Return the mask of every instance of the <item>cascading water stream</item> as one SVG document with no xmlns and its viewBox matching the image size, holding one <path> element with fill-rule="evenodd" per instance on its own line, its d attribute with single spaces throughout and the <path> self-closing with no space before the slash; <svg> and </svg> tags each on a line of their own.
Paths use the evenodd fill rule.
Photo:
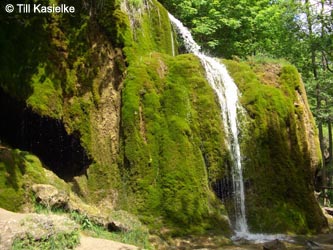
<svg viewBox="0 0 333 250">
<path fill-rule="evenodd" d="M 183 24 L 169 13 L 169 18 L 171 22 L 182 37 L 187 51 L 197 56 L 200 60 L 206 72 L 206 77 L 209 83 L 217 95 L 221 109 L 221 113 L 225 129 L 227 133 L 227 140 L 233 163 L 232 175 L 235 209 L 235 234 L 234 239 L 236 240 L 240 238 L 250 240 L 248 241 L 261 242 L 270 241 L 276 239 L 289 240 L 283 235 L 251 234 L 248 229 L 245 210 L 245 197 L 241 158 L 241 153 L 238 138 L 238 126 L 237 113 L 243 111 L 243 109 L 239 103 L 239 92 L 237 87 L 224 65 L 217 60 L 200 52 L 200 46 L 194 41 L 190 32 Z"/>
<path fill-rule="evenodd" d="M 240 147 L 238 140 L 238 127 L 237 114 L 242 108 L 239 104 L 238 98 L 239 92 L 237 87 L 227 71 L 224 65 L 219 62 L 215 59 L 200 52 L 200 47 L 193 39 L 188 29 L 183 26 L 181 22 L 169 14 L 169 18 L 184 40 L 184 44 L 188 52 L 195 54 L 200 60 L 206 72 L 206 76 L 209 83 L 217 95 L 221 109 L 221 113 L 226 131 L 227 131 L 227 138 L 229 149 L 231 153 L 233 164 L 233 169 L 232 173 L 235 205 L 235 232 L 242 234 L 248 234 L 248 228 L 245 213 L 245 204 L 244 185 L 242 171 Z"/>
<path fill-rule="evenodd" d="M 176 52 L 175 54 L 175 48 L 174 37 L 172 29 L 170 33 L 171 37 L 171 41 L 172 49 L 171 47 L 172 51 L 172 55 L 175 56 Z"/>
</svg>

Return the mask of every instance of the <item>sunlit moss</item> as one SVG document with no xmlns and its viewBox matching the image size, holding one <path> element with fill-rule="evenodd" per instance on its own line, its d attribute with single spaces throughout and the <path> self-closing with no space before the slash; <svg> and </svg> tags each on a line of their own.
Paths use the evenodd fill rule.
<svg viewBox="0 0 333 250">
<path fill-rule="evenodd" d="M 62 90 L 58 79 L 51 79 L 49 74 L 45 71 L 45 65 L 39 65 L 37 73 L 32 76 L 30 85 L 32 86 L 33 91 L 31 96 L 27 100 L 27 104 L 36 112 L 42 115 L 50 116 L 56 118 L 60 119 L 63 113 L 62 108 L 63 103 L 62 96 Z"/>
<path fill-rule="evenodd" d="M 244 174 L 247 187 L 246 198 L 247 217 L 251 231 L 256 232 L 285 232 L 301 233 L 318 232 L 325 224 L 325 220 L 313 195 L 313 179 L 310 160 L 310 152 L 307 146 L 303 116 L 299 106 L 304 104 L 297 104 L 297 92 L 301 90 L 301 79 L 295 67 L 287 64 L 270 64 L 262 63 L 225 61 L 228 69 L 242 92 L 241 101 L 247 111 L 248 119 L 247 131 L 243 133 L 242 144 L 242 149 L 244 156 Z"/>
<path fill-rule="evenodd" d="M 174 57 L 153 53 L 129 68 L 123 92 L 122 124 L 124 136 L 123 148 L 124 152 L 124 174 L 129 191 L 129 202 L 136 205 L 130 209 L 139 214 L 146 222 L 151 223 L 154 217 L 163 216 L 163 221 L 169 226 L 182 229 L 182 232 L 201 231 L 211 227 L 206 224 L 213 212 L 209 197 L 209 184 L 208 179 L 214 179 L 218 175 L 222 176 L 225 171 L 223 161 L 225 153 L 221 120 L 213 92 L 206 81 L 203 70 L 198 59 L 191 55 L 185 55 Z M 221 223 L 221 227 L 227 228 L 226 224 Z M 211 178 L 207 177 L 212 174 Z"/>
</svg>

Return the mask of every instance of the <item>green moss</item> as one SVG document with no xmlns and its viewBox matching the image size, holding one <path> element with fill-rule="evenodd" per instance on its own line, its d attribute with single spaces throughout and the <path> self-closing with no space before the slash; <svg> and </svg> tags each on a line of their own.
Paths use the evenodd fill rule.
<svg viewBox="0 0 333 250">
<path fill-rule="evenodd" d="M 122 48 L 126 54 L 128 64 L 134 63 L 141 56 L 145 56 L 154 51 L 158 51 L 171 54 L 171 26 L 168 20 L 166 10 L 156 1 L 150 1 L 148 7 L 143 7 L 143 1 L 130 1 L 128 6 L 133 13 L 142 8 L 142 16 L 136 16 L 137 26 L 131 26 L 131 18 L 120 9 L 120 1 L 103 1 L 103 8 L 95 8 L 96 6 L 83 7 L 81 2 L 73 3 L 77 9 L 81 9 L 80 14 L 74 16 L 62 15 L 35 16 L 10 25 L 5 22 L 1 24 L 0 34 L 2 38 L 0 45 L 6 49 L 1 56 L 5 69 L 0 71 L 1 87 L 12 95 L 24 101 L 38 114 L 55 118 L 63 122 L 68 133 L 76 133 L 80 135 L 81 143 L 95 162 L 88 171 L 89 177 L 87 181 L 80 179 L 82 193 L 88 194 L 87 200 L 96 201 L 104 196 L 98 197 L 98 190 L 105 189 L 105 196 L 108 191 L 116 189 L 119 185 L 120 180 L 118 167 L 114 157 L 103 157 L 111 150 L 105 147 L 111 147 L 110 139 L 105 137 L 102 146 L 96 145 L 98 140 L 91 140 L 96 134 L 92 127 L 94 115 L 99 112 L 102 91 L 107 84 L 119 84 L 121 76 L 126 70 L 122 53 L 114 52 L 114 48 Z M 103 70 L 107 71 L 105 78 L 99 80 L 99 75 Z M 127 149 L 137 147 L 137 142 L 133 140 L 132 147 L 129 142 Z M 131 155 L 134 161 L 141 157 L 141 153 Z M 16 53 L 15 46 L 19 46 L 20 53 Z M 150 161 L 153 157 L 148 155 L 146 161 Z M 102 176 L 106 181 L 98 181 Z M 34 33 L 33 37 L 26 35 Z M 114 77 L 118 82 L 112 82 Z M 153 95 L 150 101 L 155 101 Z M 182 127 L 182 121 L 177 124 Z M 102 173 L 111 173 L 106 176 Z M 110 61 L 106 67 L 106 61 Z"/>
<path fill-rule="evenodd" d="M 247 185 L 246 200 L 247 216 L 250 226 L 250 230 L 254 232 L 286 232 L 301 233 L 318 232 L 325 224 L 325 220 L 313 195 L 313 179 L 310 160 L 310 152 L 306 145 L 305 130 L 302 108 L 298 107 L 304 104 L 293 105 L 297 102 L 297 91 L 301 91 L 301 82 L 300 77 L 295 67 L 287 64 L 278 65 L 274 64 L 259 64 L 230 61 L 225 61 L 232 76 L 242 92 L 241 101 L 249 116 L 248 120 L 247 129 L 242 138 L 242 149 L 244 156 L 244 174 Z"/>
<path fill-rule="evenodd" d="M 148 11 L 144 14 L 142 18 L 138 17 L 138 27 L 134 27 L 133 31 L 135 44 L 134 47 L 135 52 L 141 55 L 146 54 L 153 51 L 167 54 L 172 55 L 171 27 L 168 16 L 167 12 L 161 4 L 155 0 L 149 3 Z"/>
<path fill-rule="evenodd" d="M 120 9 L 119 3 L 117 3 L 114 1 L 107 1 L 99 12 L 96 17 L 98 22 L 103 28 L 107 33 L 113 44 L 118 47 L 130 46 L 132 42 L 132 37 L 130 28 L 130 24 L 128 16 L 123 12 Z"/>
<path fill-rule="evenodd" d="M 104 165 L 96 163 L 90 166 L 88 172 L 87 188 L 90 195 L 87 196 L 90 201 L 96 201 L 100 200 L 105 197 L 109 199 L 113 202 L 112 200 L 116 198 L 115 196 L 117 191 L 115 191 L 120 189 L 119 184 L 119 180 L 120 178 L 117 164 L 108 165 Z M 101 180 L 104 180 L 102 184 Z"/>
<path fill-rule="evenodd" d="M 134 65 L 129 67 L 123 92 L 122 123 L 124 138 L 123 144 L 124 160 L 123 174 L 128 191 L 128 202 L 131 206 L 131 210 L 139 214 L 147 222 L 153 224 L 157 222 L 153 219 L 162 216 L 162 221 L 170 227 L 181 229 L 178 233 L 198 232 L 211 227 L 207 222 L 216 207 L 211 205 L 207 168 L 213 179 L 219 175 L 223 175 L 224 169 L 222 156 L 224 156 L 222 127 L 218 108 L 212 91 L 206 81 L 199 60 L 191 55 L 182 55 L 175 58 L 155 53 L 140 60 Z"/>
<path fill-rule="evenodd" d="M 97 17 L 100 24 L 107 32 L 114 45 L 118 46 L 123 48 L 127 58 L 127 61 L 130 63 L 137 58 L 148 54 L 152 52 L 159 52 L 172 55 L 173 51 L 172 50 L 171 25 L 168 18 L 168 14 L 165 8 L 157 1 L 155 0 L 149 2 L 135 1 L 127 3 L 127 14 L 120 10 L 119 4 L 109 1 L 104 7 L 101 13 Z"/>
<path fill-rule="evenodd" d="M 39 65 L 37 73 L 32 76 L 31 81 L 31 85 L 33 89 L 33 93 L 27 100 L 27 104 L 37 113 L 59 119 L 63 115 L 62 108 L 62 90 L 60 85 L 59 80 L 54 80 L 50 79 L 50 75 L 47 75 L 45 68 L 45 65 Z"/>
<path fill-rule="evenodd" d="M 18 211 L 21 209 L 25 202 L 29 202 L 26 190 L 34 183 L 46 183 L 46 178 L 44 170 L 38 158 L 26 152 L 17 150 L 12 150 L 5 148 L 0 148 L 0 207 L 13 211 Z"/>
<path fill-rule="evenodd" d="M 81 142 L 85 149 L 91 152 L 91 129 L 90 114 L 93 108 L 93 104 L 90 98 L 82 97 L 73 97 L 71 101 L 65 107 L 65 114 L 64 119 L 66 122 L 66 130 L 70 133 L 77 131 L 81 134 Z"/>
<path fill-rule="evenodd" d="M 284 65 L 286 66 L 282 67 L 280 79 L 280 83 L 283 87 L 283 89 L 288 96 L 293 97 L 294 97 L 293 99 L 295 100 L 295 91 L 300 90 L 301 86 L 302 85 L 300 76 L 295 66 L 289 65 Z"/>
</svg>

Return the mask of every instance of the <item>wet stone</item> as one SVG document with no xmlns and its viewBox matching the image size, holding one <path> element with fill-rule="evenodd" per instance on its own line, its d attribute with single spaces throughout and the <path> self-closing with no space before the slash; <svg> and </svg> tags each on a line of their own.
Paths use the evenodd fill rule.
<svg viewBox="0 0 333 250">
<path fill-rule="evenodd" d="M 287 249 L 284 243 L 281 241 L 277 239 L 276 240 L 268 242 L 263 245 L 263 250 L 285 250 Z"/>
</svg>

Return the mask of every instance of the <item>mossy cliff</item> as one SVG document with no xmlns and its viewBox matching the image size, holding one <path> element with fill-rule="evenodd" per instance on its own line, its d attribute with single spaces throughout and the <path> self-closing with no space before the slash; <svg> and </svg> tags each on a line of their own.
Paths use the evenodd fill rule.
<svg viewBox="0 0 333 250">
<path fill-rule="evenodd" d="M 223 217 L 224 212 L 223 207 L 210 189 L 210 180 L 224 174 L 227 160 L 224 144 L 222 124 L 218 109 L 213 92 L 208 85 L 199 60 L 192 55 L 180 55 L 172 58 L 172 32 L 166 10 L 156 1 L 138 3 L 134 5 L 126 2 L 121 4 L 121 9 L 127 13 L 130 19 L 126 22 L 130 26 L 125 26 L 121 29 L 122 39 L 128 65 L 122 92 L 121 147 L 119 163 L 122 178 L 123 192 L 119 200 L 122 207 L 139 214 L 144 221 L 158 229 L 163 226 L 174 228 L 176 233 L 200 232 L 207 229 L 222 230 L 227 231 L 229 226 L 227 222 Z"/>
<path fill-rule="evenodd" d="M 301 233 L 318 232 L 327 225 L 314 195 L 314 176 L 316 168 L 320 167 L 321 160 L 318 141 L 314 121 L 309 109 L 305 92 L 300 76 L 295 67 L 286 63 L 255 63 L 251 61 L 247 63 L 232 61 L 225 61 L 228 69 L 242 92 L 241 101 L 246 110 L 248 115 L 242 137 L 242 145 L 245 185 L 246 183 L 246 202 L 247 216 L 251 231 L 260 232 L 292 232 Z"/>
<path fill-rule="evenodd" d="M 172 32 L 166 10 L 156 1 L 143 2 L 139 1 L 104 1 L 91 5 L 82 5 L 77 2 L 69 2 L 77 8 L 76 16 L 62 15 L 1 16 L 1 47 L 7 52 L 1 55 L 2 68 L 0 73 L 2 94 L 1 125 L 1 138 L 5 144 L 33 152 L 52 164 L 47 166 L 68 182 L 72 189 L 86 201 L 102 206 L 126 209 L 137 214 L 147 223 L 157 229 L 165 225 L 177 233 L 199 232 L 208 229 L 229 231 L 224 209 L 210 188 L 210 183 L 219 176 L 224 176 L 228 157 L 224 145 L 222 123 L 214 96 L 206 81 L 199 60 L 191 55 L 173 57 Z M 82 157 L 75 157 L 74 165 L 87 164 L 80 168 L 65 164 L 63 151 L 75 152 L 76 148 L 63 142 L 78 140 L 85 151 Z M 60 148 L 58 156 L 48 159 L 54 152 L 46 149 L 54 144 Z M 39 140 L 41 135 L 55 134 L 47 140 Z M 36 128 L 38 139 L 28 136 Z M 45 120 L 46 126 L 39 125 L 40 120 Z M 14 106 L 8 112 L 4 106 Z M 15 176 L 6 171 L 9 179 Z M 14 49 L 18 43 L 20 51 Z M 28 139 L 30 143 L 20 144 Z M 49 127 L 48 123 L 57 124 Z M 17 189 L 18 194 L 23 190 Z"/>
<path fill-rule="evenodd" d="M 155 53 L 143 58 L 142 62 L 134 67 L 129 67 L 127 78 L 124 86 L 122 116 L 124 160 L 124 184 L 128 186 L 129 192 L 126 203 L 130 206 L 136 204 L 133 208 L 148 219 L 164 217 L 174 226 L 191 229 L 191 225 L 202 225 L 212 228 L 212 213 L 216 212 L 209 206 L 215 198 L 209 189 L 208 175 L 212 177 L 219 171 L 222 176 L 225 156 L 223 148 L 223 137 L 219 111 L 212 91 L 209 87 L 204 77 L 204 73 L 198 59 L 191 55 L 183 55 L 175 57 Z"/>
<path fill-rule="evenodd" d="M 229 175 L 230 159 L 225 142 L 219 107 L 214 94 L 207 82 L 199 60 L 192 55 L 182 55 L 172 56 L 177 45 L 172 45 L 173 35 L 166 11 L 157 1 L 121 1 L 105 0 L 81 4 L 81 1 L 66 1 L 77 8 L 76 14 L 15 15 L 15 13 L 0 16 L 0 45 L 3 52 L 0 56 L 0 102 L 0 138 L 6 146 L 6 152 L 0 155 L 5 191 L 0 191 L 0 205 L 10 209 L 16 208 L 10 197 L 20 200 L 29 190 L 30 182 L 49 183 L 49 178 L 34 172 L 42 167 L 41 163 L 33 158 L 34 165 L 25 166 L 32 156 L 25 152 L 7 149 L 8 146 L 32 152 L 42 158 L 44 164 L 67 182 L 69 187 L 85 201 L 100 206 L 127 210 L 136 214 L 153 229 L 169 228 L 172 234 L 199 232 L 214 230 L 224 234 L 230 233 L 225 209 L 212 190 L 212 186 Z M 282 66 L 270 81 L 266 81 L 265 72 L 271 68 L 226 61 L 242 93 L 242 101 L 249 115 L 242 141 L 247 192 L 247 213 L 251 228 L 256 231 L 286 231 L 299 232 L 318 231 L 323 225 L 321 213 L 311 193 L 313 173 L 320 161 L 313 121 L 306 105 L 306 97 L 297 72 L 292 66 Z M 30 176 L 27 183 L 20 179 Z"/>
</svg>

